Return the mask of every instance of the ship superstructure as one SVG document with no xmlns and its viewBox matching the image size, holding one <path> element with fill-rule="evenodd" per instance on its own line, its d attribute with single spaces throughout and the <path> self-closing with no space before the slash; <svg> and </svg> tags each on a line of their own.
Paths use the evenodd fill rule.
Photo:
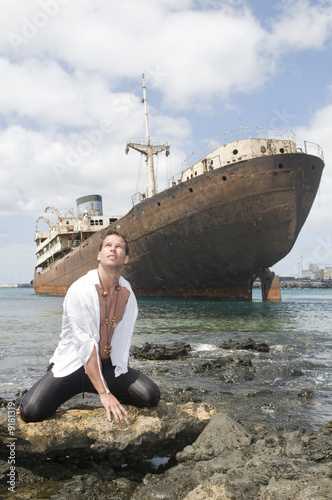
<svg viewBox="0 0 332 500">
<path fill-rule="evenodd" d="M 37 247 L 35 254 L 37 259 L 36 268 L 36 272 L 39 273 L 53 265 L 56 262 L 67 255 L 75 248 L 80 246 L 93 234 L 106 227 L 117 220 L 121 216 L 103 215 L 102 204 L 102 199 L 100 195 L 91 195 L 82 197 L 76 200 L 77 206 L 77 215 L 71 210 L 62 215 L 56 207 L 49 206 L 45 209 L 45 213 L 52 212 L 56 215 L 57 219 L 54 223 L 47 216 L 40 216 L 36 222 L 35 242 Z M 41 219 L 48 224 L 48 230 L 38 230 L 38 224 Z"/>
</svg>

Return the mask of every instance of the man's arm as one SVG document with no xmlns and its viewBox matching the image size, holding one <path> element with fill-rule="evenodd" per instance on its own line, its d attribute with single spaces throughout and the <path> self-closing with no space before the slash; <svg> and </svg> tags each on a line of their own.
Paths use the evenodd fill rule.
<svg viewBox="0 0 332 500">
<path fill-rule="evenodd" d="M 120 404 L 118 400 L 106 389 L 108 384 L 103 380 L 99 370 L 96 347 L 94 348 L 91 356 L 86 364 L 86 372 L 95 388 L 100 396 L 100 400 L 106 411 L 108 420 L 111 421 L 111 413 L 112 413 L 117 423 L 123 422 L 124 420 L 123 415 L 128 419 L 128 414 L 124 407 Z"/>
</svg>

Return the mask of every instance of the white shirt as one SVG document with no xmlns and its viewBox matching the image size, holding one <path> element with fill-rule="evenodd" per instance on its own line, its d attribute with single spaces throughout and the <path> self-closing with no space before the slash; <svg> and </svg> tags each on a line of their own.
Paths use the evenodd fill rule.
<svg viewBox="0 0 332 500">
<path fill-rule="evenodd" d="M 61 339 L 50 361 L 54 365 L 52 370 L 55 377 L 61 377 L 69 375 L 82 366 L 86 369 L 86 364 L 90 357 L 94 346 L 99 354 L 100 329 L 100 306 L 98 294 L 95 285 L 100 283 L 97 269 L 88 272 L 71 285 L 64 299 Z M 128 281 L 120 276 L 119 285 L 128 289 L 130 293 L 122 320 L 115 327 L 111 342 L 112 348 L 110 355 L 112 363 L 115 368 L 116 377 L 128 371 L 128 364 L 130 345 L 138 310 L 135 296 Z M 100 368 L 99 355 L 98 356 L 99 370 Z"/>
</svg>

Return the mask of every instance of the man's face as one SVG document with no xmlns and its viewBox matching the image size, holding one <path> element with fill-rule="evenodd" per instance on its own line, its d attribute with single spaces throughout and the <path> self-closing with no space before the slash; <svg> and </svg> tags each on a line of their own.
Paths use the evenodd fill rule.
<svg viewBox="0 0 332 500">
<path fill-rule="evenodd" d="M 126 253 L 126 246 L 125 242 L 121 236 L 115 235 L 110 235 L 105 238 L 103 243 L 101 251 L 99 251 L 97 258 L 101 265 L 105 266 L 106 268 L 119 270 L 122 269 L 123 265 L 127 263 L 129 259 Z"/>
</svg>

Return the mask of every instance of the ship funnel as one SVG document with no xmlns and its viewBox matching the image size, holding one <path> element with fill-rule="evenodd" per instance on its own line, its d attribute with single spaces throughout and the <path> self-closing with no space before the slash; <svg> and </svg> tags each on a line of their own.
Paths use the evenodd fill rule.
<svg viewBox="0 0 332 500">
<path fill-rule="evenodd" d="M 76 200 L 77 208 L 77 217 L 83 217 L 85 212 L 88 216 L 103 216 L 102 197 L 99 195 L 89 195 L 81 197 Z"/>
</svg>

